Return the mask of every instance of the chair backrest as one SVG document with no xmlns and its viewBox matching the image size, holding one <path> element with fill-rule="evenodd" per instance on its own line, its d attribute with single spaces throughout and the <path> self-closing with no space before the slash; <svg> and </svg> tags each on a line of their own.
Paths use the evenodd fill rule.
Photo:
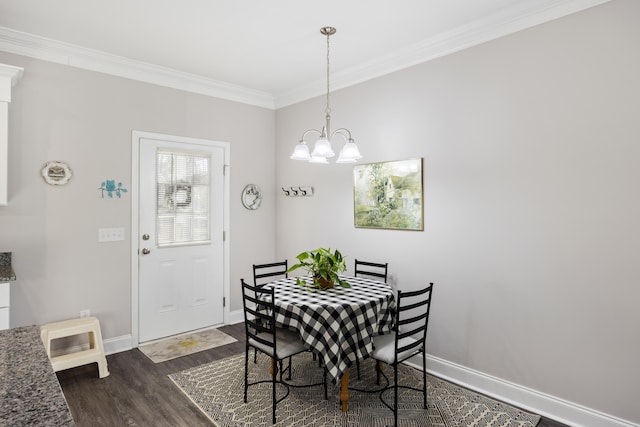
<svg viewBox="0 0 640 427">
<path fill-rule="evenodd" d="M 375 263 L 371 262 L 363 261 L 356 259 L 355 262 L 354 275 L 355 277 L 364 276 L 368 276 L 374 278 L 380 279 L 386 283 L 387 281 L 387 275 L 388 263 Z"/>
<path fill-rule="evenodd" d="M 250 338 L 269 347 L 273 348 L 273 354 L 277 354 L 276 349 L 275 308 L 274 301 L 274 289 L 270 287 L 252 286 L 241 279 L 244 311 L 246 339 L 248 343 Z"/>
<path fill-rule="evenodd" d="M 423 289 L 415 291 L 398 291 L 397 299 L 396 316 L 394 330 L 396 332 L 395 347 L 395 354 L 397 359 L 399 353 L 403 355 L 402 360 L 397 360 L 398 363 L 418 353 L 424 352 L 430 309 L 432 298 L 433 283 Z M 404 343 L 409 342 L 408 344 L 401 343 L 405 337 L 412 337 L 416 340 L 405 340 Z"/>
<path fill-rule="evenodd" d="M 253 264 L 254 285 L 259 286 L 263 285 L 277 278 L 287 278 L 288 261 L 286 260 L 281 262 L 277 262 L 266 264 Z"/>
</svg>

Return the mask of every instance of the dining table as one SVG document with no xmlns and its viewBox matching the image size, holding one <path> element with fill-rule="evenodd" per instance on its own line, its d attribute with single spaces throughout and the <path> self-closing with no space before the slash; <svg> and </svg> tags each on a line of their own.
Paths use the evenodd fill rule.
<svg viewBox="0 0 640 427">
<path fill-rule="evenodd" d="M 312 277 L 285 278 L 264 284 L 274 288 L 275 319 L 278 326 L 298 331 L 302 339 L 310 350 L 319 356 L 324 364 L 328 378 L 340 383 L 340 401 L 344 412 L 348 411 L 349 391 L 349 367 L 358 361 L 370 357 L 373 351 L 373 336 L 390 333 L 393 323 L 396 305 L 393 289 L 386 283 L 368 278 L 349 276 L 339 276 L 351 286 L 347 288 L 337 285 L 328 289 L 317 289 L 298 284 L 297 279 L 310 284 Z"/>
</svg>

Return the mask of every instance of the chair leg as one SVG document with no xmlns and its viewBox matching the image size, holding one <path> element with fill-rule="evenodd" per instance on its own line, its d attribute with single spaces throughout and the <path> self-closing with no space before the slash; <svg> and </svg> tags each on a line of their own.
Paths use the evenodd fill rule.
<svg viewBox="0 0 640 427">
<path fill-rule="evenodd" d="M 275 424 L 276 422 L 276 375 L 275 371 L 272 377 L 272 423 Z M 282 363 L 281 360 L 280 363 Z"/>
<path fill-rule="evenodd" d="M 325 400 L 328 400 L 327 383 L 327 370 L 325 366 L 323 369 L 323 378 L 324 392 L 324 396 Z"/>
<path fill-rule="evenodd" d="M 426 355 L 424 351 L 423 352 L 423 401 L 424 409 L 427 409 L 427 383 L 426 364 Z"/>
<path fill-rule="evenodd" d="M 356 361 L 357 373 L 358 380 L 360 380 L 361 376 L 360 378 L 360 366 L 358 358 Z"/>
<path fill-rule="evenodd" d="M 380 361 L 378 360 L 376 360 L 375 368 L 376 374 L 376 384 L 379 385 L 380 385 L 380 381 L 382 370 L 382 365 Z"/>
<path fill-rule="evenodd" d="M 249 349 L 247 345 L 245 353 L 245 359 L 244 380 L 244 403 L 247 403 L 247 399 L 248 379 L 248 367 Z"/>
<path fill-rule="evenodd" d="M 397 360 L 394 364 L 394 427 L 398 427 L 398 369 Z"/>
<path fill-rule="evenodd" d="M 292 358 L 290 355 L 289 360 L 288 377 L 287 377 L 289 381 L 290 380 L 292 379 Z"/>
</svg>

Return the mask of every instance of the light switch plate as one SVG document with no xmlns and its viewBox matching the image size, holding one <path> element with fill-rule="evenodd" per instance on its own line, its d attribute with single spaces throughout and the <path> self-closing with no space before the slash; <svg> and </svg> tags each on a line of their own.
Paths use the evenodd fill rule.
<svg viewBox="0 0 640 427">
<path fill-rule="evenodd" d="M 98 242 L 103 242 L 124 241 L 124 228 L 120 227 L 118 228 L 100 228 L 98 231 Z"/>
</svg>

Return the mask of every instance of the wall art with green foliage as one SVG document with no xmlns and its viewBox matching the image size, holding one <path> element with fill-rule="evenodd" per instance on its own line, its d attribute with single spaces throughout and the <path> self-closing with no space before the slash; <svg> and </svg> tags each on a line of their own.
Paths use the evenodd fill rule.
<svg viewBox="0 0 640 427">
<path fill-rule="evenodd" d="M 353 171 L 354 193 L 354 223 L 356 228 L 373 228 L 423 231 L 423 158 L 405 160 L 354 165 Z"/>
</svg>

